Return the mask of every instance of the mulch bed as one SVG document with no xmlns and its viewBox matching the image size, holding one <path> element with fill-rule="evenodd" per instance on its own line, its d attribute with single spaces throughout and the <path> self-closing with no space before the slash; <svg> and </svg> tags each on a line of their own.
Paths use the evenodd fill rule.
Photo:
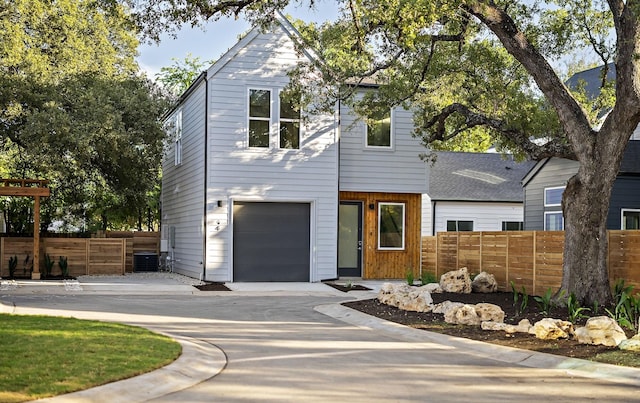
<svg viewBox="0 0 640 403">
<path fill-rule="evenodd" d="M 325 284 L 333 288 L 343 292 L 356 291 L 370 291 L 371 289 L 362 285 L 354 284 L 349 287 L 344 285 L 342 285 L 330 282 L 325 282 L 322 284 Z"/>
<path fill-rule="evenodd" d="M 201 285 L 195 285 L 193 286 L 201 291 L 231 291 L 224 283 L 220 282 L 206 282 L 205 284 Z"/>
<path fill-rule="evenodd" d="M 541 340 L 530 334 L 518 333 L 513 335 L 509 335 L 502 331 L 486 331 L 477 326 L 453 325 L 444 322 L 444 315 L 440 314 L 415 312 L 403 310 L 381 303 L 376 299 L 346 302 L 343 305 L 379 318 L 420 329 L 502 345 L 559 355 L 568 357 L 589 359 L 600 353 L 617 350 L 612 347 L 581 344 L 574 340 Z M 528 319 L 532 325 L 545 317 L 551 317 L 557 319 L 568 320 L 568 312 L 566 307 L 557 307 L 552 309 L 549 315 L 541 315 L 538 307 L 532 297 L 527 308 L 520 313 L 516 312 L 513 301 L 513 294 L 509 292 L 497 292 L 499 293 L 483 294 L 478 293 L 464 294 L 450 293 L 432 294 L 434 305 L 447 300 L 472 304 L 484 302 L 500 306 L 506 314 L 505 323 L 517 324 L 521 319 Z M 587 318 L 582 318 L 576 325 L 583 325 Z M 603 310 L 598 315 L 607 315 Z"/>
</svg>

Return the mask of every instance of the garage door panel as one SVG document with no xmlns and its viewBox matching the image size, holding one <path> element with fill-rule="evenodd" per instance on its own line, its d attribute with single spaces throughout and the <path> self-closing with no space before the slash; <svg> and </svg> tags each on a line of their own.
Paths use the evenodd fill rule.
<svg viewBox="0 0 640 403">
<path fill-rule="evenodd" d="M 310 261 L 310 203 L 302 203 L 238 202 L 234 204 L 234 219 L 233 223 L 234 239 L 234 281 L 309 281 Z"/>
</svg>

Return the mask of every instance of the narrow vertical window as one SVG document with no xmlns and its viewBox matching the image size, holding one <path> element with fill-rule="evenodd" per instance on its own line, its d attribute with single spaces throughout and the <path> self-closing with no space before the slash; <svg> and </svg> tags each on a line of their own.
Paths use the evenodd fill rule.
<svg viewBox="0 0 640 403">
<path fill-rule="evenodd" d="M 405 203 L 379 203 L 378 218 L 378 249 L 385 250 L 404 250 L 405 246 L 404 242 L 405 220 Z"/>
<path fill-rule="evenodd" d="M 390 111 L 379 113 L 375 113 L 370 116 L 367 122 L 366 139 L 366 147 L 380 147 L 391 148 L 391 135 L 392 131 L 391 124 L 391 115 Z"/>
<path fill-rule="evenodd" d="M 300 115 L 299 100 L 283 91 L 280 94 L 279 105 L 280 103 L 279 140 L 279 147 L 283 149 L 300 149 Z"/>
<path fill-rule="evenodd" d="M 174 126 L 173 128 L 174 132 L 174 151 L 175 149 L 174 161 L 175 165 L 180 165 L 182 162 L 182 110 L 180 109 L 176 114 L 173 122 Z"/>
<path fill-rule="evenodd" d="M 271 113 L 271 91 L 265 90 L 249 89 L 249 117 L 248 138 L 249 147 L 258 147 L 269 148 Z"/>
</svg>

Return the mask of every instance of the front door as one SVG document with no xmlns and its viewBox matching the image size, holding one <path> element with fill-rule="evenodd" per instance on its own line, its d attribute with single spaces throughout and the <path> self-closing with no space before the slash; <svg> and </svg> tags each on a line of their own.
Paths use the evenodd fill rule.
<svg viewBox="0 0 640 403">
<path fill-rule="evenodd" d="M 341 201 L 339 208 L 338 256 L 338 273 L 339 277 L 362 277 L 362 202 Z"/>
</svg>

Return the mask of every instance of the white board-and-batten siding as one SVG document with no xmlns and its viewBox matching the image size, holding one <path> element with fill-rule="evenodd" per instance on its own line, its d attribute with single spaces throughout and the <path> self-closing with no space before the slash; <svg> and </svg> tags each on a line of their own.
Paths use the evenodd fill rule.
<svg viewBox="0 0 640 403">
<path fill-rule="evenodd" d="M 250 33 L 208 70 L 209 99 L 208 104 L 208 149 L 206 267 L 206 279 L 216 281 L 233 281 L 232 209 L 234 201 L 301 202 L 311 203 L 311 244 L 310 281 L 317 281 L 336 277 L 338 168 L 337 131 L 337 119 L 335 115 L 309 116 L 301 124 L 300 149 L 278 149 L 276 143 L 278 107 L 278 92 L 290 82 L 286 72 L 300 61 L 289 36 L 277 25 L 268 34 L 255 30 Z M 248 148 L 248 98 L 250 89 L 267 89 L 271 91 L 272 139 L 270 148 Z"/>
<path fill-rule="evenodd" d="M 201 276 L 203 268 L 203 238 L 204 234 L 203 223 L 204 199 L 204 140 L 205 118 L 205 83 L 201 82 L 191 93 L 174 111 L 168 120 L 172 119 L 177 113 L 182 112 L 182 163 L 175 166 L 176 145 L 173 137 L 168 139 L 168 145 L 163 161 L 162 208 L 162 239 L 169 240 L 169 256 L 174 259 L 174 271 L 196 278 Z M 171 231 L 175 234 L 175 248 L 171 247 Z"/>
<path fill-rule="evenodd" d="M 428 164 L 420 159 L 420 155 L 427 151 L 418 138 L 414 138 L 412 134 L 414 129 L 412 113 L 401 108 L 395 108 L 391 113 L 392 125 L 392 146 L 388 148 L 378 148 L 366 147 L 366 123 L 360 119 L 347 107 L 342 104 L 341 109 L 340 161 L 340 191 L 406 193 L 426 193 L 428 188 Z"/>
</svg>

